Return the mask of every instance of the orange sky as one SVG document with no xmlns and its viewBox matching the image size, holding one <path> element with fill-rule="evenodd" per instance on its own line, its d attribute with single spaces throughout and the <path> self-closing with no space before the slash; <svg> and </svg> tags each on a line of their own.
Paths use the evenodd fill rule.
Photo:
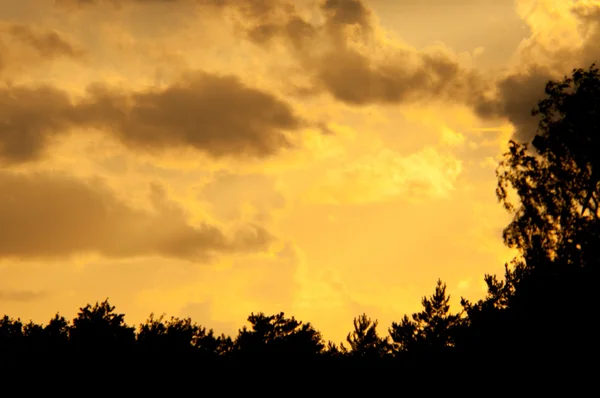
<svg viewBox="0 0 600 398">
<path fill-rule="evenodd" d="M 379 320 L 382 332 L 405 314 L 419 310 L 421 296 L 432 294 L 437 277 L 446 282 L 456 304 L 461 296 L 475 300 L 484 294 L 483 274 L 503 272 L 503 264 L 514 255 L 502 245 L 501 232 L 510 217 L 495 200 L 495 167 L 510 137 L 529 138 L 536 132 L 529 111 L 542 96 L 545 82 L 592 63 L 599 52 L 600 1 L 551 0 L 181 0 L 0 0 L 0 312 L 44 323 L 57 312 L 71 319 L 80 307 L 108 297 L 131 325 L 141 323 L 151 313 L 187 317 L 223 333 L 235 334 L 251 312 L 283 312 L 314 324 L 328 340 L 341 341 L 352 326 L 353 317 L 363 312 Z"/>
</svg>

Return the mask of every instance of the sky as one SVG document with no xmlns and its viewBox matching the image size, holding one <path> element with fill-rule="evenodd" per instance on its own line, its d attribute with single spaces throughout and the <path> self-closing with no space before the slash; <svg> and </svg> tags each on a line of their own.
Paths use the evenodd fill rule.
<svg viewBox="0 0 600 398">
<path fill-rule="evenodd" d="M 474 301 L 485 296 L 484 273 L 503 274 L 503 265 L 516 255 L 502 243 L 502 231 L 511 218 L 495 198 L 495 169 L 510 139 L 529 140 L 535 135 L 537 121 L 529 115 L 549 79 L 561 79 L 575 68 L 588 68 L 600 54 L 600 1 L 549 0 L 167 0 L 0 0 L 0 312 L 25 321 L 46 322 L 57 312 L 72 320 L 79 308 L 108 298 L 130 325 L 138 325 L 152 314 L 191 318 L 218 333 L 235 335 L 251 312 L 284 313 L 314 325 L 326 340 L 341 341 L 352 328 L 352 318 L 363 313 L 379 321 L 381 334 L 394 321 L 421 309 L 421 297 L 433 293 L 438 277 L 446 283 L 456 311 L 461 296 Z"/>
</svg>

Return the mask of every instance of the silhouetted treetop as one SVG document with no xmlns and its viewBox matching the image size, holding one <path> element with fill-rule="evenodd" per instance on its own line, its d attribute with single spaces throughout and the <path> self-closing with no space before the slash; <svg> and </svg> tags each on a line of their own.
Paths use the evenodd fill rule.
<svg viewBox="0 0 600 398">
<path fill-rule="evenodd" d="M 265 358 L 276 358 L 280 360 L 286 357 L 307 358 L 316 357 L 325 347 L 320 333 L 309 323 L 304 324 L 293 317 L 287 319 L 282 311 L 281 313 L 275 315 L 267 316 L 263 313 L 249 315 L 248 321 L 251 325 L 251 330 L 244 326 L 240 331 L 236 340 L 237 349 L 245 355 L 258 356 Z"/>
<path fill-rule="evenodd" d="M 498 182 L 497 197 L 515 217 L 504 231 L 505 242 L 511 247 L 518 248 L 525 257 L 535 258 L 539 261 L 560 257 L 567 263 L 585 265 L 593 257 L 598 241 L 598 188 L 600 152 L 600 77 L 593 65 L 586 71 L 580 69 L 574 70 L 572 78 L 567 78 L 562 82 L 549 82 L 545 90 L 547 97 L 539 102 L 532 114 L 541 118 L 537 134 L 532 143 L 537 153 L 528 153 L 528 143 L 510 142 L 510 147 L 497 171 Z M 508 196 L 512 187 L 518 195 L 519 204 L 515 204 Z"/>
<path fill-rule="evenodd" d="M 346 339 L 349 345 L 349 354 L 356 357 L 361 357 L 371 359 L 382 358 L 388 353 L 390 348 L 389 344 L 388 337 L 380 337 L 376 329 L 378 324 L 378 320 L 372 320 L 364 313 L 354 318 L 353 322 L 354 330 L 348 334 Z"/>
<path fill-rule="evenodd" d="M 407 352 L 439 352 L 455 345 L 454 336 L 455 329 L 460 325 L 461 319 L 459 314 L 452 314 L 450 311 L 450 296 L 446 294 L 446 285 L 438 279 L 434 294 L 429 297 L 423 297 L 422 300 L 423 311 L 412 314 L 412 319 L 405 315 L 402 319 L 400 323 L 393 322 L 389 332 L 393 342 L 394 350 L 396 353 Z"/>
<path fill-rule="evenodd" d="M 88 350 L 98 352 L 117 349 L 120 350 L 127 350 L 132 348 L 135 341 L 135 328 L 127 325 L 124 320 L 124 314 L 119 314 L 115 312 L 115 307 L 110 305 L 107 298 L 106 300 L 93 306 L 89 304 L 85 307 L 81 308 L 76 318 L 73 320 L 70 332 L 70 338 L 80 350 Z"/>
</svg>

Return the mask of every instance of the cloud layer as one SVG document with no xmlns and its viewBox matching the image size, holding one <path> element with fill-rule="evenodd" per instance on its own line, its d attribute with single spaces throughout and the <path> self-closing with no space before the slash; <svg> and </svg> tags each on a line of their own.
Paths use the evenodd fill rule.
<svg viewBox="0 0 600 398">
<path fill-rule="evenodd" d="M 230 234 L 213 225 L 205 224 L 196 226 L 189 223 L 184 210 L 166 198 L 164 191 L 160 186 L 153 186 L 150 195 L 153 211 L 136 209 L 119 198 L 100 181 L 81 181 L 65 176 L 47 173 L 43 174 L 24 175 L 2 172 L 0 176 L 0 217 L 3 221 L 0 227 L 0 257 L 29 258 L 58 258 L 81 253 L 96 253 L 109 257 L 125 257 L 154 255 L 202 261 L 206 261 L 213 254 L 264 250 L 271 241 L 270 233 L 258 226 L 248 226 Z"/>
<path fill-rule="evenodd" d="M 234 77 L 213 75 L 202 72 L 196 72 L 165 88 L 130 92 L 99 86 L 91 87 L 83 99 L 75 102 L 62 90 L 51 87 L 30 87 L 24 86 L 0 88 L 0 159 L 6 163 L 16 163 L 34 160 L 40 157 L 52 137 L 76 129 L 94 128 L 103 130 L 134 150 L 143 150 L 155 153 L 171 148 L 192 148 L 215 157 L 228 156 L 265 157 L 292 145 L 285 134 L 298 129 L 303 123 L 286 102 L 267 92 L 247 86 Z"/>
</svg>

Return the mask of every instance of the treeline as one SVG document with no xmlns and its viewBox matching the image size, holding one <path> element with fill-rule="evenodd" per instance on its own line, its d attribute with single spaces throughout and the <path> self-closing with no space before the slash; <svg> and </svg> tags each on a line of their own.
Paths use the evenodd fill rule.
<svg viewBox="0 0 600 398">
<path fill-rule="evenodd" d="M 462 312 L 451 313 L 445 285 L 439 280 L 433 295 L 422 299 L 422 310 L 391 324 L 386 335 L 378 335 L 377 322 L 364 314 L 354 318 L 353 327 L 343 343 L 326 342 L 314 326 L 281 313 L 272 315 L 252 314 L 248 317 L 249 326 L 244 326 L 235 337 L 218 335 L 188 318 L 151 317 L 137 327 L 127 325 L 124 314 L 118 313 L 108 300 L 81 308 L 76 318 L 70 321 L 57 314 L 46 324 L 27 323 L 5 316 L 0 321 L 0 356 L 80 356 L 93 358 L 146 357 L 184 356 L 200 365 L 240 365 L 260 362 L 275 365 L 297 362 L 334 365 L 388 365 L 409 366 L 418 362 L 444 359 L 450 361 L 485 361 L 492 357 L 526 357 L 551 359 L 558 355 L 562 358 L 587 353 L 596 339 L 595 317 L 590 312 L 598 313 L 597 304 L 596 274 L 583 269 L 576 272 L 561 271 L 555 264 L 545 264 L 553 271 L 535 273 L 526 268 L 507 269 L 504 282 L 488 275 L 488 296 L 474 304 L 462 299 Z"/>
<path fill-rule="evenodd" d="M 306 363 L 342 366 L 388 366 L 416 369 L 423 363 L 429 371 L 467 363 L 477 367 L 502 367 L 505 362 L 512 368 L 540 369 L 541 365 L 569 367 L 594 361 L 598 351 L 597 322 L 600 312 L 598 273 L 600 258 L 600 227 L 598 211 L 598 183 L 600 178 L 600 77 L 593 65 L 587 70 L 573 70 L 573 76 L 546 86 L 546 98 L 539 102 L 532 114 L 540 118 L 537 134 L 531 143 L 511 141 L 509 149 L 497 170 L 498 182 L 497 197 L 514 218 L 504 231 L 504 243 L 520 251 L 516 259 L 505 267 L 504 278 L 486 274 L 487 295 L 475 303 L 462 298 L 460 312 L 451 313 L 445 284 L 439 280 L 432 295 L 422 299 L 422 311 L 401 318 L 389 326 L 386 335 L 378 335 L 377 322 L 364 314 L 355 318 L 353 328 L 343 343 L 325 342 L 315 326 L 284 315 L 251 314 L 245 327 L 235 336 L 218 335 L 188 319 L 153 317 L 136 328 L 126 324 L 124 316 L 106 301 L 81 308 L 76 318 L 69 322 L 58 314 L 46 324 L 24 323 L 6 316 L 0 322 L 0 356 L 60 355 L 82 358 L 137 358 L 140 363 L 153 363 L 148 358 L 187 357 L 189 363 L 230 366 L 246 366 L 259 363 L 277 366 Z M 509 198 L 511 190 L 519 200 L 514 204 Z"/>
</svg>

